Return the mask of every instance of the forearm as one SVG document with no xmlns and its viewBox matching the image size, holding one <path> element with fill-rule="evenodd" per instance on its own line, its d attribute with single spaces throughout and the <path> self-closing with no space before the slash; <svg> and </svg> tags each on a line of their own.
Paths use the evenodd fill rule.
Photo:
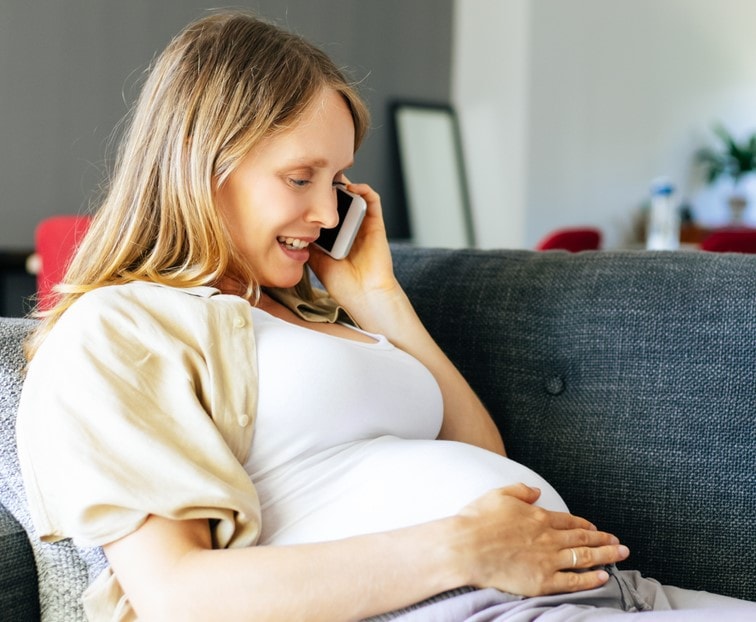
<svg viewBox="0 0 756 622">
<path fill-rule="evenodd" d="M 623 560 L 629 552 L 610 534 L 600 532 L 584 519 L 535 507 L 539 492 L 522 484 L 492 491 L 464 507 L 458 515 L 402 529 L 315 544 L 212 550 L 209 523 L 204 520 L 177 521 L 151 516 L 137 531 L 103 547 L 112 569 L 140 620 L 246 620 L 285 621 L 302 619 L 333 622 L 355 620 L 406 606 L 438 593 L 464 585 L 491 587 L 530 596 L 595 588 L 609 580 L 600 566 Z"/>
<path fill-rule="evenodd" d="M 219 574 L 225 572 L 236 578 L 233 584 L 223 586 L 222 602 L 235 603 L 233 610 L 220 617 L 225 620 L 306 620 L 316 621 L 357 620 L 408 605 L 453 587 L 453 581 L 442 568 L 448 566 L 438 542 L 429 546 L 408 541 L 407 534 L 394 533 L 374 535 L 322 544 L 304 545 L 293 547 L 260 547 L 243 550 L 227 551 L 225 555 L 214 555 L 215 551 L 203 551 L 194 562 L 197 566 L 194 576 L 204 583 L 203 575 L 214 567 Z M 208 612 L 217 612 L 217 593 L 206 591 Z M 243 600 L 233 596 L 240 593 L 245 594 Z M 197 616 L 202 621 L 213 616 Z M 239 568 L 229 572 L 229 566 Z"/>
<path fill-rule="evenodd" d="M 224 550 L 210 549 L 193 539 L 181 539 L 177 548 L 167 547 L 172 552 L 149 561 L 140 556 L 137 567 L 119 557 L 120 551 L 109 550 L 108 555 L 120 580 L 120 572 L 127 578 L 122 583 L 141 620 L 206 620 L 211 619 L 285 621 L 305 619 L 315 621 L 357 620 L 408 605 L 461 584 L 461 576 L 453 570 L 455 561 L 445 545 L 451 538 L 451 521 L 444 520 L 390 532 L 361 536 L 332 542 L 290 546 L 263 546 Z M 144 526 L 160 539 L 163 550 L 172 536 L 168 529 L 183 529 L 187 525 L 153 518 L 158 524 Z"/>
<path fill-rule="evenodd" d="M 411 354 L 425 365 L 434 376 L 441 390 L 444 404 L 444 422 L 438 438 L 465 442 L 505 455 L 504 447 L 499 431 L 481 401 L 461 374 L 430 335 L 420 320 L 405 293 L 398 286 L 389 293 L 381 292 L 363 301 L 356 308 L 363 310 L 356 318 L 363 328 L 386 335 L 396 346 Z"/>
</svg>

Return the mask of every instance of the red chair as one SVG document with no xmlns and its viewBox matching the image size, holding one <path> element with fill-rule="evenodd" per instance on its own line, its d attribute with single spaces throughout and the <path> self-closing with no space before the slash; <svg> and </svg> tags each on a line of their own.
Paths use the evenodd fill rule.
<svg viewBox="0 0 756 622">
<path fill-rule="evenodd" d="M 566 228 L 557 230 L 551 233 L 544 238 L 537 244 L 536 249 L 541 251 L 558 249 L 573 252 L 577 252 L 589 250 L 597 250 L 601 247 L 602 235 L 599 229 L 591 227 L 577 227 L 575 228 Z"/>
<path fill-rule="evenodd" d="M 756 254 L 756 229 L 734 229 L 730 230 L 722 230 L 713 232 L 704 238 L 699 246 L 703 250 L 713 252 L 728 252 Z"/>
<path fill-rule="evenodd" d="M 35 231 L 35 253 L 28 262 L 30 272 L 35 273 L 37 278 L 37 295 L 38 309 L 43 310 L 48 309 L 53 305 L 55 298 L 52 288 L 63 279 L 69 263 L 77 247 L 89 227 L 91 220 L 90 216 L 63 215 L 47 218 L 40 222 Z"/>
</svg>

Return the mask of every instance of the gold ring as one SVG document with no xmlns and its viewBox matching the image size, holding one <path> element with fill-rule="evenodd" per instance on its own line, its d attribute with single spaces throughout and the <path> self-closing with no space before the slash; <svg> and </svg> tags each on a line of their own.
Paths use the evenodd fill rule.
<svg viewBox="0 0 756 622">
<path fill-rule="evenodd" d="M 570 548 L 570 549 L 572 556 L 572 566 L 570 567 L 575 568 L 577 565 L 578 557 L 576 552 L 574 548 Z"/>
</svg>

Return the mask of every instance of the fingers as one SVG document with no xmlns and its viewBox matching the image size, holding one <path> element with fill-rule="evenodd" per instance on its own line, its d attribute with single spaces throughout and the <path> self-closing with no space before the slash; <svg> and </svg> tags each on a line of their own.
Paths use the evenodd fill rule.
<svg viewBox="0 0 756 622">
<path fill-rule="evenodd" d="M 378 193 L 368 184 L 364 183 L 357 183 L 347 182 L 347 190 L 360 195 L 367 201 L 379 201 L 380 197 Z"/>
<path fill-rule="evenodd" d="M 604 568 L 626 558 L 629 554 L 629 549 L 622 545 L 608 545 L 600 547 L 574 547 L 561 551 L 560 558 L 565 568 L 552 574 L 549 580 L 545 581 L 541 588 L 530 595 L 573 592 L 598 588 L 609 580 L 610 575 Z"/>
<path fill-rule="evenodd" d="M 567 570 L 593 568 L 599 566 L 613 564 L 626 559 L 630 553 L 628 547 L 620 544 L 618 538 L 612 534 L 599 531 L 577 529 L 568 531 L 562 534 L 571 546 L 561 551 L 558 562 L 562 570 Z"/>
<path fill-rule="evenodd" d="M 380 196 L 369 184 L 361 183 L 354 183 L 348 182 L 346 186 L 347 190 L 362 197 L 366 201 L 368 209 L 368 215 L 373 216 L 381 216 L 382 221 L 382 209 Z"/>
<path fill-rule="evenodd" d="M 477 516 L 481 514 L 489 514 L 494 521 L 500 520 L 502 515 L 514 510 L 513 506 L 517 505 L 517 501 L 523 502 L 528 507 L 540 514 L 544 523 L 548 523 L 549 512 L 540 508 L 535 508 L 531 505 L 538 499 L 541 491 L 537 488 L 527 486 L 523 483 L 490 490 L 479 498 L 466 506 L 460 511 L 460 515 L 470 515 Z"/>
<path fill-rule="evenodd" d="M 529 486 L 523 483 L 519 483 L 514 485 L 509 486 L 498 489 L 499 494 L 504 494 L 518 499 L 524 502 L 531 504 L 535 502 L 540 497 L 541 491 L 539 488 Z"/>
<path fill-rule="evenodd" d="M 563 530 L 564 541 L 567 542 L 567 546 L 576 547 L 595 547 L 607 545 L 615 545 L 619 544 L 619 539 L 614 535 L 610 533 L 596 530 L 587 530 L 579 528 L 577 529 Z"/>
<path fill-rule="evenodd" d="M 598 569 L 581 572 L 563 572 L 555 574 L 549 586 L 543 593 L 550 594 L 573 592 L 598 588 L 607 582 L 609 578 L 609 573 L 603 569 Z"/>
<path fill-rule="evenodd" d="M 580 529 L 594 531 L 598 528 L 594 524 L 584 518 L 563 512 L 552 512 L 550 523 L 553 528 L 566 530 L 573 529 Z"/>
<path fill-rule="evenodd" d="M 626 546 L 619 544 L 611 544 L 602 546 L 581 546 L 571 547 L 560 552 L 559 557 L 559 564 L 562 570 L 578 570 L 613 564 L 621 561 L 627 558 L 630 552 Z"/>
</svg>

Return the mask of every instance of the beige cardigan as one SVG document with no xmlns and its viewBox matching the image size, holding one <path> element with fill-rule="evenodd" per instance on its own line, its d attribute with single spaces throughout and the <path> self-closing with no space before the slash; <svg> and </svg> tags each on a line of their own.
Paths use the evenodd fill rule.
<svg viewBox="0 0 756 622">
<path fill-rule="evenodd" d="M 72 536 L 79 546 L 99 546 L 136 531 L 151 513 L 175 519 L 211 519 L 214 546 L 221 548 L 253 546 L 260 533 L 260 507 L 254 487 L 243 467 L 251 444 L 257 406 L 257 363 L 251 310 L 248 301 L 205 286 L 179 290 L 143 281 L 98 289 L 83 296 L 62 316 L 29 365 L 17 420 L 18 450 L 30 508 L 39 536 L 49 542 Z M 106 569 L 85 592 L 84 603 L 89 620 L 135 620 L 135 615 L 110 569 Z M 327 298 L 314 306 L 281 291 L 275 297 L 310 321 L 334 321 L 345 318 L 343 310 Z"/>
</svg>

